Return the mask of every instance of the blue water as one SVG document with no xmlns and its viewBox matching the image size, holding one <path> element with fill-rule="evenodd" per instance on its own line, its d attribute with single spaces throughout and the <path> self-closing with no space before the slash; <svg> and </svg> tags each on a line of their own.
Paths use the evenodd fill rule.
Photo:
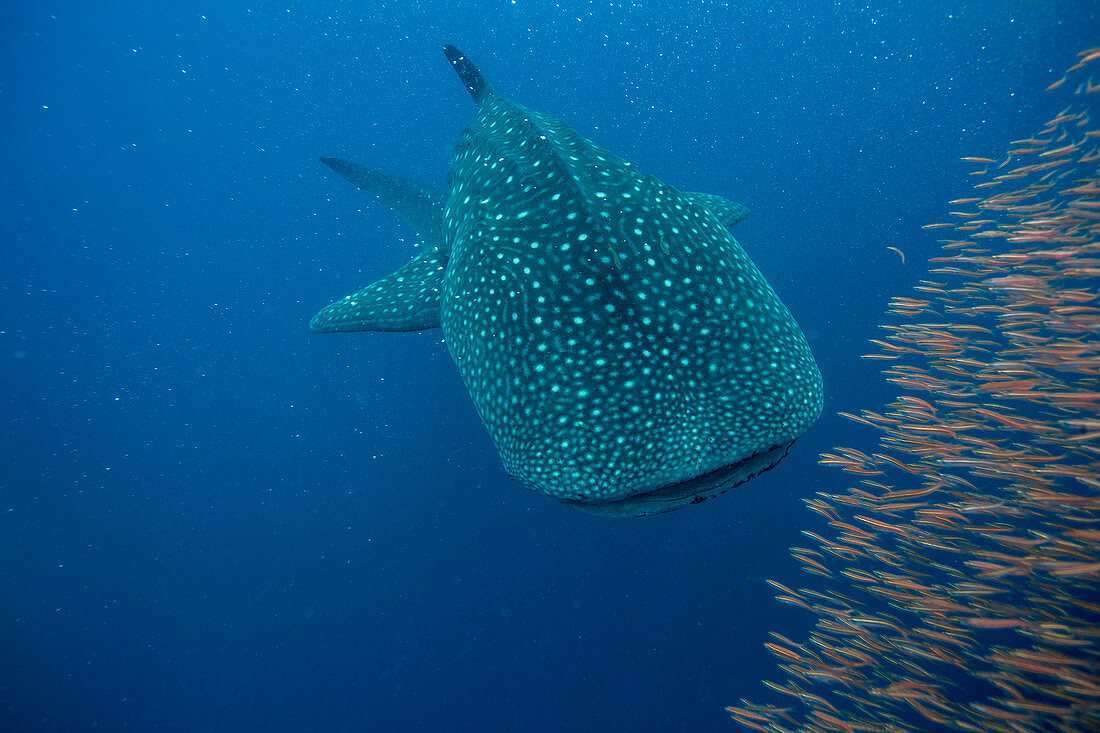
<svg viewBox="0 0 1100 733">
<path fill-rule="evenodd" d="M 0 730 L 243 730 L 697 731 L 733 729 L 722 707 L 741 698 L 774 699 L 759 680 L 784 676 L 762 645 L 772 629 L 803 639 L 812 619 L 774 601 L 764 578 L 803 581 L 785 549 L 820 524 L 799 500 L 846 484 L 839 472 L 816 466 L 816 453 L 838 443 L 865 445 L 870 435 L 835 417 L 836 410 L 877 409 L 892 393 L 863 354 L 891 294 L 908 294 L 937 245 L 921 225 L 943 219 L 948 200 L 970 192 L 962 155 L 1001 155 L 1010 140 L 1031 135 L 1059 111 L 1041 93 L 1083 49 L 1100 43 L 1100 15 L 1087 0 L 886 3 L 758 2 L 500 2 L 244 3 L 34 2 L 6 9 L 0 29 L 0 690 Z M 725 194 L 752 209 L 734 232 L 804 327 L 826 380 L 826 414 L 778 468 L 717 500 L 644 520 L 608 520 L 577 511 L 508 481 L 437 332 L 309 336 L 305 324 L 316 309 L 401 265 L 415 251 L 411 230 L 316 161 L 334 154 L 442 186 L 451 148 L 473 107 L 441 53 L 447 41 L 474 57 L 497 89 L 528 106 L 560 115 L 583 134 L 678 188 Z"/>
</svg>

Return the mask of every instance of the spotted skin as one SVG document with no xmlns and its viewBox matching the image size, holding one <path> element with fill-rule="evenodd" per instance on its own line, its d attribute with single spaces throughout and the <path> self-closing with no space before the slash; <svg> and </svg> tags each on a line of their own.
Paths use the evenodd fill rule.
<svg viewBox="0 0 1100 733">
<path fill-rule="evenodd" d="M 366 310 L 339 300 L 311 321 L 313 331 L 380 329 L 404 307 L 439 292 L 438 319 L 453 357 L 510 475 L 533 489 L 601 514 L 636 516 L 666 511 L 716 495 L 774 466 L 817 418 L 822 406 L 822 379 L 800 328 L 726 227 L 744 216 L 745 208 L 716 196 L 680 192 L 578 135 L 561 120 L 526 108 L 495 93 L 471 61 L 450 46 L 446 53 L 477 104 L 477 112 L 455 147 L 449 174 L 450 189 L 442 206 L 443 241 L 427 252 L 432 256 L 422 291 L 383 294 L 386 287 L 359 291 L 369 296 Z"/>
</svg>

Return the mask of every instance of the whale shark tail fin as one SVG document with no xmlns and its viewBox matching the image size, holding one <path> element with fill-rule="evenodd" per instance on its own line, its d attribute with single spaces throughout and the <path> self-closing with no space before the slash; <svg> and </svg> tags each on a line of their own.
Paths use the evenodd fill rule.
<svg viewBox="0 0 1100 733">
<path fill-rule="evenodd" d="M 493 91 L 484 76 L 475 64 L 458 49 L 451 45 L 445 45 L 444 50 L 445 55 L 452 65 L 456 72 L 476 103 L 480 104 L 483 100 L 492 95 Z"/>
</svg>

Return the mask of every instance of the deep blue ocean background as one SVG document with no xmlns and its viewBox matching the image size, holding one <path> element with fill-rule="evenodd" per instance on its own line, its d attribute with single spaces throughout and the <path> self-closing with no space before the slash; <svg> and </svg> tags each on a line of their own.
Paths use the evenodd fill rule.
<svg viewBox="0 0 1100 733">
<path fill-rule="evenodd" d="M 763 645 L 770 629 L 804 639 L 812 619 L 775 601 L 765 578 L 805 582 L 786 548 L 822 524 L 800 499 L 847 485 L 842 473 L 816 465 L 817 453 L 838 443 L 867 447 L 870 438 L 834 413 L 878 408 L 894 393 L 864 354 L 891 295 L 909 295 L 938 244 L 920 225 L 944 219 L 948 200 L 970 193 L 964 155 L 997 155 L 1059 112 L 1042 92 L 1084 49 L 1100 43 L 1100 16 L 1091 0 L 856 2 L 423 2 L 227 2 L 13 3 L 0 19 L 0 730 L 339 731 L 691 731 L 734 730 L 722 707 L 743 698 L 774 700 L 760 679 L 784 677 Z M 318 155 L 338 155 L 442 187 L 451 147 L 474 108 L 440 50 L 452 42 L 476 60 L 497 89 L 529 107 L 559 115 L 583 134 L 678 188 L 723 194 L 751 207 L 734 233 L 804 327 L 825 377 L 824 417 L 775 470 L 704 505 L 639 520 L 599 519 L 508 480 L 438 333 L 308 335 L 306 322 L 317 309 L 398 267 L 414 253 L 414 235 L 393 214 L 320 165 Z"/>
</svg>

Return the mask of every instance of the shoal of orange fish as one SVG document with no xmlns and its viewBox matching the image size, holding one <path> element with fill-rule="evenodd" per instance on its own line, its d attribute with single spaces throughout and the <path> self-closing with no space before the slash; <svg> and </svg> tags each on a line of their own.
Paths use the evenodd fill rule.
<svg viewBox="0 0 1100 733">
<path fill-rule="evenodd" d="M 748 703 L 729 709 L 738 723 L 763 730 L 883 730 L 907 726 L 912 714 L 949 729 L 992 732 L 1037 729 L 1073 731 L 1100 726 L 1100 636 L 1086 614 L 1100 615 L 1093 591 L 1100 580 L 1100 312 L 1096 282 L 1100 276 L 1100 183 L 1096 167 L 1084 167 L 1100 158 L 1100 129 L 1092 129 L 1089 110 L 1072 106 L 1060 110 L 1036 136 L 1013 141 L 1005 159 L 974 155 L 963 160 L 978 166 L 976 194 L 950 201 L 957 223 L 926 224 L 926 229 L 955 229 L 963 238 L 942 240 L 947 256 L 932 258 L 939 279 L 917 286 L 922 298 L 894 297 L 888 310 L 909 324 L 875 341 L 891 382 L 907 390 L 885 413 L 841 414 L 883 432 L 883 451 L 868 454 L 848 447 L 822 455 L 822 463 L 839 467 L 859 481 L 845 494 L 820 495 L 805 502 L 830 525 L 831 533 L 803 532 L 817 546 L 792 550 L 807 572 L 833 579 L 828 592 L 773 583 L 782 602 L 808 609 L 820 619 L 808 645 L 780 637 L 766 646 L 798 682 L 767 685 L 805 706 L 800 711 Z M 958 670 L 989 669 L 983 678 L 1006 694 L 979 699 L 945 694 L 935 685 L 937 664 Z M 1075 80 L 1086 66 L 1100 60 L 1100 47 L 1081 52 L 1076 63 L 1048 89 L 1090 103 L 1100 84 Z M 876 598 L 889 600 L 894 612 L 886 616 Z"/>
</svg>

